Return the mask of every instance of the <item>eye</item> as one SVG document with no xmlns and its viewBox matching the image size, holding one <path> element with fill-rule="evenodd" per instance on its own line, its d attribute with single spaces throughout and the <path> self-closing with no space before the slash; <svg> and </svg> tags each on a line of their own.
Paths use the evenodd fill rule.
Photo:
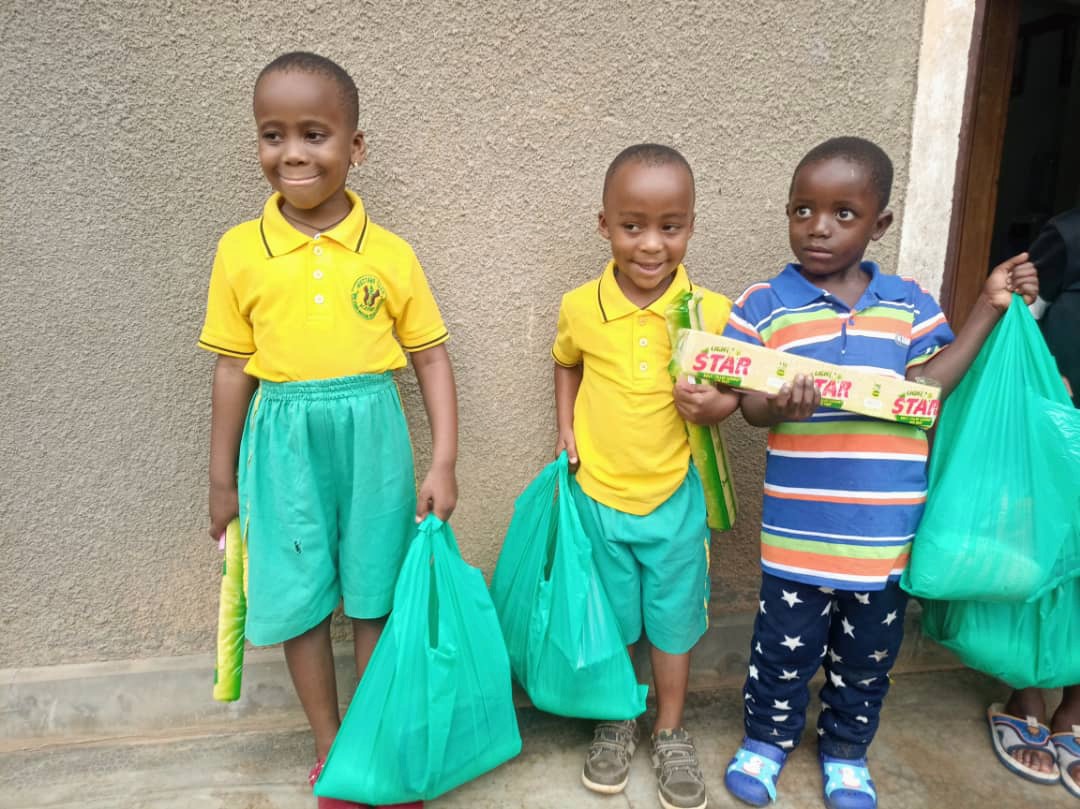
<svg viewBox="0 0 1080 809">
<path fill-rule="evenodd" d="M 326 133 L 319 131 L 310 131 L 305 134 L 305 138 L 310 142 L 320 142 L 326 139 Z"/>
<path fill-rule="evenodd" d="M 810 217 L 810 208 L 807 206 L 796 206 L 793 210 L 793 214 L 796 218 L 803 219 Z"/>
<path fill-rule="evenodd" d="M 635 223 L 623 223 L 622 228 L 626 231 L 632 233 L 636 233 L 640 231 L 640 226 Z"/>
<path fill-rule="evenodd" d="M 260 134 L 260 139 L 269 143 L 278 143 L 281 139 L 281 133 L 274 131 L 265 131 Z"/>
<path fill-rule="evenodd" d="M 842 208 L 838 210 L 836 215 L 839 220 L 844 222 L 851 221 L 855 218 L 855 212 L 848 208 Z"/>
<path fill-rule="evenodd" d="M 675 233 L 679 232 L 682 228 L 682 226 L 677 224 L 667 224 L 662 227 L 662 230 L 666 233 Z"/>
</svg>

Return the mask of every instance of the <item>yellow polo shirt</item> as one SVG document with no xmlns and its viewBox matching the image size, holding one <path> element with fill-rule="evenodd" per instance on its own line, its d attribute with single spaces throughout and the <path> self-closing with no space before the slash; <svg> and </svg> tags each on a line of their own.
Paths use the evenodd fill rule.
<svg viewBox="0 0 1080 809">
<path fill-rule="evenodd" d="M 568 368 L 583 365 L 583 377 L 574 408 L 574 430 L 580 461 L 577 479 L 585 493 L 603 504 L 631 514 L 647 515 L 674 493 L 687 475 L 690 452 L 684 422 L 674 407 L 673 384 L 668 368 L 672 352 L 664 313 L 677 292 L 694 289 L 681 264 L 665 295 L 643 310 L 627 299 L 615 278 L 614 262 L 610 262 L 599 279 L 591 281 L 562 296 L 557 335 L 552 351 L 555 362 Z M 732 303 L 721 295 L 697 288 L 703 294 L 702 309 L 705 330 L 721 332 L 726 322 Z"/>
<path fill-rule="evenodd" d="M 219 242 L 210 281 L 206 317 L 197 345 L 214 353 L 249 359 L 244 370 L 253 376 L 274 382 L 323 379 L 393 370 L 406 365 L 404 351 L 413 352 L 436 346 L 448 339 L 448 333 L 417 258 L 408 243 L 369 220 L 359 197 L 347 190 L 353 206 L 347 218 L 328 231 L 311 237 L 292 227 L 281 214 L 279 193 L 268 199 L 261 217 L 230 229 Z"/>
</svg>

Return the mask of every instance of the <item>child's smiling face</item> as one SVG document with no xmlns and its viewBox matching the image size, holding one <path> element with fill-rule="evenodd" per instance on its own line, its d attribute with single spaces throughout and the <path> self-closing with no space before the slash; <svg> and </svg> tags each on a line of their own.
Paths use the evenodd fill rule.
<svg viewBox="0 0 1080 809">
<path fill-rule="evenodd" d="M 599 217 L 599 229 L 602 236 L 610 241 L 620 287 L 630 301 L 643 308 L 658 298 L 667 288 L 675 271 L 684 258 L 694 225 L 694 190 L 692 177 L 685 166 L 674 163 L 651 165 L 635 160 L 631 160 L 618 168 L 610 178 Z"/>
<path fill-rule="evenodd" d="M 793 178 L 787 209 L 790 246 L 805 275 L 812 281 L 842 278 L 858 269 L 869 241 L 880 239 L 892 221 L 892 212 L 881 209 L 879 196 L 866 168 L 860 164 L 839 158 L 830 158 L 803 166 Z"/>
<path fill-rule="evenodd" d="M 349 208 L 344 190 L 351 163 L 363 161 L 365 154 L 363 133 L 351 126 L 338 86 L 326 75 L 298 70 L 268 72 L 256 85 L 253 104 L 258 133 L 258 155 L 262 170 L 273 188 L 284 196 L 286 214 L 301 212 L 302 220 L 321 226 L 346 214 Z"/>
</svg>

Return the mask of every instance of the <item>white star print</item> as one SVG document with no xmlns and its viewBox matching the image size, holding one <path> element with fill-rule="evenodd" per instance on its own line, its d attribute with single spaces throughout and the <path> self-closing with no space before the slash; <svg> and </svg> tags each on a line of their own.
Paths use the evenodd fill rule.
<svg viewBox="0 0 1080 809">
<path fill-rule="evenodd" d="M 774 715 L 772 718 L 773 721 L 777 723 L 781 723 L 785 722 L 788 718 L 788 714 L 782 714 L 780 715 Z"/>
<path fill-rule="evenodd" d="M 838 674 L 834 672 L 830 672 L 829 677 L 834 687 L 838 688 L 842 688 L 846 687 L 842 677 Z"/>
<path fill-rule="evenodd" d="M 752 716 L 754 715 L 754 713 L 748 704 L 744 706 L 747 715 Z"/>
<path fill-rule="evenodd" d="M 867 687 L 878 678 L 876 677 L 872 677 L 858 681 L 861 686 Z"/>
<path fill-rule="evenodd" d="M 870 720 L 866 717 L 861 715 L 857 715 L 855 718 L 857 722 L 858 721 L 864 724 L 868 724 Z"/>
<path fill-rule="evenodd" d="M 855 637 L 854 632 L 854 627 L 845 616 L 842 620 L 843 633 L 853 638 Z"/>
<path fill-rule="evenodd" d="M 797 670 L 795 671 L 790 671 L 782 669 L 782 673 L 779 679 L 787 681 L 794 680 L 798 678 Z"/>
<path fill-rule="evenodd" d="M 792 749 L 794 746 L 794 742 L 790 740 L 779 741 L 777 746 L 783 749 Z"/>
<path fill-rule="evenodd" d="M 786 700 L 773 700 L 773 707 L 775 710 L 788 711 L 792 710 L 788 701 Z"/>
<path fill-rule="evenodd" d="M 806 645 L 801 642 L 801 636 L 790 637 L 785 634 L 784 639 L 780 644 L 789 648 L 793 652 L 799 647 Z"/>
<path fill-rule="evenodd" d="M 866 605 L 870 605 L 870 598 L 869 593 L 854 593 L 854 598 L 861 604 Z"/>
<path fill-rule="evenodd" d="M 886 616 L 882 623 L 886 625 L 890 625 L 897 619 L 898 615 L 897 611 L 890 611 Z"/>
<path fill-rule="evenodd" d="M 752 664 L 749 667 L 748 672 L 749 678 L 756 680 L 760 679 L 758 678 L 758 670 L 756 666 Z"/>
<path fill-rule="evenodd" d="M 766 614 L 766 610 L 765 601 L 763 599 L 759 601 L 759 610 L 760 614 Z"/>
<path fill-rule="evenodd" d="M 834 588 L 822 586 L 818 588 L 821 593 L 828 594 L 832 594 L 835 592 Z"/>
<path fill-rule="evenodd" d="M 842 662 L 842 657 L 835 652 L 835 650 L 828 650 L 828 655 L 830 659 L 833 663 L 837 663 Z"/>
<path fill-rule="evenodd" d="M 772 731 L 771 735 L 774 736 L 779 736 L 780 734 L 778 730 L 774 728 Z"/>
<path fill-rule="evenodd" d="M 824 736 L 825 732 L 823 728 L 818 728 L 817 731 L 817 735 L 820 736 Z"/>
<path fill-rule="evenodd" d="M 831 705 L 823 700 L 822 700 L 821 704 L 822 706 L 822 710 L 829 710 L 831 709 Z"/>
<path fill-rule="evenodd" d="M 788 604 L 789 608 L 793 608 L 797 604 L 804 603 L 803 600 L 798 597 L 797 592 L 782 590 L 782 600 Z"/>
<path fill-rule="evenodd" d="M 753 701 L 753 698 L 751 694 L 747 692 L 748 693 L 744 693 L 744 701 Z"/>
<path fill-rule="evenodd" d="M 826 643 L 823 647 L 823 650 L 820 656 L 820 657 L 824 657 L 827 653 L 828 649 L 828 645 Z"/>
<path fill-rule="evenodd" d="M 763 654 L 763 650 L 760 642 L 756 642 L 755 647 L 755 651 L 759 654 Z"/>
<path fill-rule="evenodd" d="M 872 658 L 879 663 L 885 659 L 889 656 L 887 650 L 876 650 L 867 657 Z"/>
<path fill-rule="evenodd" d="M 822 616 L 827 616 L 832 608 L 834 603 L 830 601 L 831 602 L 827 602 L 823 610 L 820 614 Z"/>
</svg>

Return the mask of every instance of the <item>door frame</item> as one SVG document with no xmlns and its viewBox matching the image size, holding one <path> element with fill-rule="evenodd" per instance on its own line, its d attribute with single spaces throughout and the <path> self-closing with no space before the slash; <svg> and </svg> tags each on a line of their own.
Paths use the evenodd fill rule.
<svg viewBox="0 0 1080 809">
<path fill-rule="evenodd" d="M 1022 0 L 976 0 L 953 195 L 953 214 L 950 225 L 941 293 L 942 306 L 955 331 L 962 326 L 980 294 L 988 272 L 997 198 L 998 183 L 1011 89 Z"/>
</svg>

